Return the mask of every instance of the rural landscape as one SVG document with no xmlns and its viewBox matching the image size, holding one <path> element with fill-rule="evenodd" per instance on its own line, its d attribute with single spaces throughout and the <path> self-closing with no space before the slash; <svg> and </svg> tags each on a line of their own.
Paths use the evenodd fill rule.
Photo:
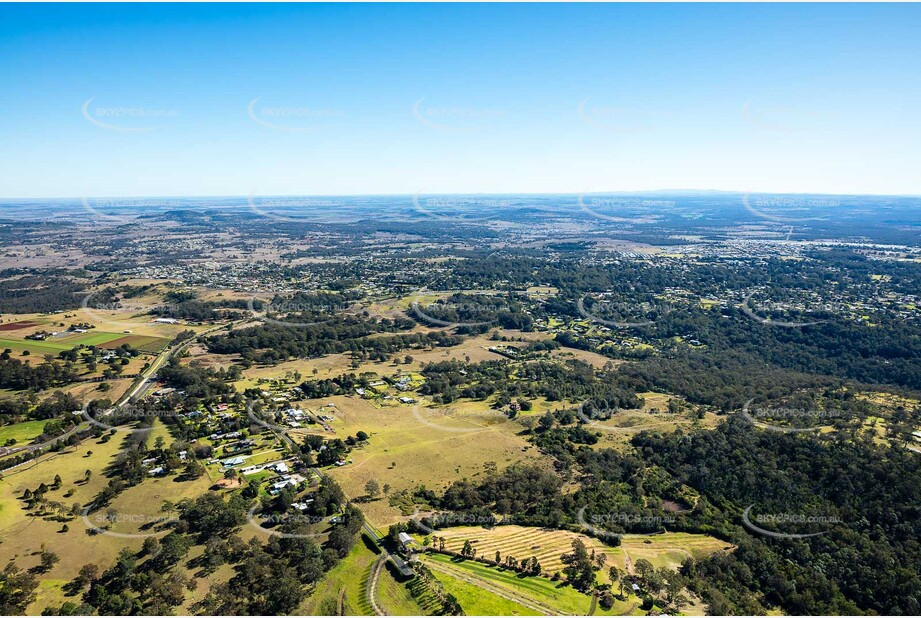
<svg viewBox="0 0 921 618">
<path fill-rule="evenodd" d="M 722 194 L 706 209 L 676 198 L 672 213 L 641 224 L 612 222 L 565 205 L 526 215 L 528 199 L 472 224 L 462 209 L 440 213 L 439 225 L 399 200 L 383 204 L 375 217 L 345 225 L 310 219 L 276 221 L 242 207 L 95 211 L 76 206 L 50 221 L 5 220 L 3 297 L 0 551 L 6 560 L 3 591 L 8 612 L 69 614 L 608 615 L 854 612 L 909 613 L 919 573 L 908 567 L 898 579 L 877 571 L 872 588 L 863 585 L 883 549 L 895 562 L 913 564 L 921 440 L 918 283 L 921 248 L 906 241 L 907 225 L 871 228 L 862 220 L 864 197 L 800 231 L 795 240 Z M 676 236 L 669 223 L 692 213 L 698 230 Z M 813 563 L 828 561 L 826 579 L 816 578 Z M 800 582 L 790 589 L 773 589 L 778 578 Z M 614 234 L 630 238 L 629 246 L 608 244 Z M 893 218 L 914 206 L 894 202 Z"/>
<path fill-rule="evenodd" d="M 11 616 L 891 616 L 921 615 L 921 81 L 921 5 L 845 3 L 0 3 L 0 334 L 0 614 Z"/>
</svg>

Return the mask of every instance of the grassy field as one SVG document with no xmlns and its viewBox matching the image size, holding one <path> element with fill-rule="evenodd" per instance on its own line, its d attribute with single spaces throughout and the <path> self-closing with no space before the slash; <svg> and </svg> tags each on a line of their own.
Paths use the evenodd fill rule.
<svg viewBox="0 0 921 618">
<path fill-rule="evenodd" d="M 714 553 L 729 550 L 732 546 L 728 543 L 707 535 L 677 532 L 670 532 L 658 535 L 626 535 L 622 538 L 618 560 L 620 556 L 630 559 L 630 567 L 637 559 L 645 559 L 649 561 L 656 567 L 667 567 L 676 570 L 686 558 L 691 557 L 701 559 Z"/>
<path fill-rule="evenodd" d="M 480 556 L 493 557 L 498 550 L 502 557 L 512 556 L 520 560 L 534 556 L 541 564 L 544 572 L 550 574 L 562 570 L 563 566 L 560 556 L 571 551 L 572 539 L 579 538 L 588 548 L 607 555 L 609 564 L 628 570 L 637 559 L 645 558 L 658 567 L 665 566 L 676 569 L 686 557 L 702 558 L 714 552 L 728 549 L 730 545 L 712 537 L 687 533 L 667 533 L 656 535 L 624 535 L 621 546 L 615 548 L 607 546 L 594 538 L 572 532 L 508 525 L 488 529 L 480 527 L 458 527 L 439 530 L 432 535 L 446 540 L 446 549 L 459 552 L 465 541 L 469 540 Z M 599 580 L 607 582 L 607 572 L 599 572 Z"/>
<path fill-rule="evenodd" d="M 388 362 L 366 362 L 353 369 L 348 354 L 335 354 L 313 359 L 301 359 L 284 362 L 273 366 L 255 366 L 244 371 L 244 378 L 236 383 L 238 390 L 256 386 L 260 378 L 264 380 L 276 379 L 288 372 L 299 371 L 303 379 L 319 379 L 332 377 L 345 373 L 373 372 L 381 376 L 388 376 L 399 372 L 418 372 L 425 363 L 453 360 L 469 361 L 474 363 L 489 360 L 497 360 L 503 357 L 487 350 L 497 342 L 490 340 L 488 335 L 466 338 L 462 344 L 447 348 L 438 348 L 431 350 L 407 350 L 395 356 L 402 361 L 407 354 L 413 358 L 412 364 Z M 550 337 L 545 333 L 522 333 L 515 331 L 498 330 L 502 334 L 512 337 L 523 337 L 528 340 L 540 340 Z M 585 357 L 586 362 L 603 365 L 607 358 L 590 352 L 572 351 L 576 357 Z M 229 357 L 218 355 L 203 355 L 204 360 L 215 365 L 226 364 Z"/>
<path fill-rule="evenodd" d="M 441 554 L 427 554 L 422 560 L 437 573 L 448 571 L 452 576 L 462 579 L 466 576 L 469 580 L 485 582 L 496 593 L 506 592 L 514 598 L 520 596 L 522 605 L 531 604 L 531 612 L 541 608 L 547 613 L 558 613 L 574 615 L 587 615 L 591 606 L 591 597 L 576 590 L 561 582 L 555 582 L 546 577 L 524 577 L 513 571 L 468 560 L 460 560 Z M 608 613 L 596 607 L 596 615 L 617 615 L 630 609 L 636 599 L 625 601 L 619 601 Z M 463 606 L 466 613 L 470 615 L 482 615 L 481 609 L 475 605 L 476 598 L 468 600 L 468 606 Z"/>
<path fill-rule="evenodd" d="M 155 417 L 150 431 L 147 435 L 147 443 L 148 448 L 153 448 L 157 438 L 162 437 L 164 441 L 164 448 L 169 447 L 174 440 L 168 428 L 161 419 Z"/>
<path fill-rule="evenodd" d="M 442 572 L 433 571 L 434 575 L 442 585 L 446 592 L 454 595 L 467 615 L 494 616 L 530 616 L 543 615 L 539 612 L 528 608 L 514 601 L 502 597 L 479 586 Z"/>
<path fill-rule="evenodd" d="M 43 583 L 37 599 L 29 608 L 29 613 L 37 614 L 49 604 L 61 604 L 65 599 L 59 587 L 74 577 L 85 563 L 95 563 L 104 568 L 110 565 L 122 547 L 128 546 L 138 549 L 144 539 L 125 539 L 105 535 L 89 536 L 88 529 L 80 518 L 67 521 L 69 531 L 62 532 L 63 522 L 26 511 L 20 498 L 25 489 L 34 490 L 42 481 L 50 486 L 56 473 L 62 477 L 62 488 L 48 492 L 48 498 L 68 505 L 89 503 L 109 481 L 102 472 L 119 450 L 122 440 L 117 436 L 106 443 L 94 440 L 85 441 L 80 445 L 57 454 L 44 456 L 37 461 L 7 472 L 0 484 L 0 560 L 4 563 L 14 558 L 21 568 L 30 568 L 38 564 L 38 553 L 43 545 L 60 556 L 60 562 L 47 574 L 42 576 Z M 87 483 L 81 482 L 87 469 L 93 474 Z M 64 497 L 72 489 L 72 495 Z"/>
<path fill-rule="evenodd" d="M 539 462 L 539 453 L 519 434 L 521 426 L 489 411 L 483 403 L 464 403 L 449 409 L 419 408 L 414 415 L 413 406 L 376 408 L 367 401 L 356 397 L 337 396 L 311 402 L 312 411 L 328 402 L 334 403 L 335 408 L 323 410 L 336 418 L 330 424 L 340 439 L 364 430 L 371 436 L 367 445 L 354 449 L 350 456 L 354 463 L 328 471 L 340 483 L 348 495 L 355 497 L 364 495 L 364 485 L 371 479 L 390 486 L 392 492 L 414 488 L 420 484 L 440 492 L 457 478 L 475 478 L 483 474 L 485 465 L 491 461 L 499 470 L 520 461 Z M 384 497 L 361 506 L 372 524 L 383 528 L 404 518 Z"/>
<path fill-rule="evenodd" d="M 596 421 L 591 428 L 596 430 L 601 434 L 600 439 L 594 448 L 614 448 L 627 446 L 630 440 L 635 434 L 645 430 L 672 432 L 680 428 L 686 431 L 701 428 L 714 428 L 720 421 L 720 416 L 709 412 L 701 419 L 697 419 L 695 410 L 685 409 L 677 413 L 668 412 L 668 403 L 674 396 L 653 392 L 637 393 L 645 399 L 642 408 L 621 410 L 610 419 Z"/>
<path fill-rule="evenodd" d="M 68 345 L 57 339 L 53 339 L 44 341 L 35 341 L 16 338 L 2 337 L 0 340 L 0 348 L 5 349 L 10 349 L 16 352 L 21 352 L 27 350 L 32 354 L 37 355 L 51 354 L 56 356 L 59 352 L 69 350 L 77 344 Z"/>
<path fill-rule="evenodd" d="M 298 615 L 337 615 L 337 609 L 341 598 L 343 615 L 375 615 L 367 599 L 367 586 L 373 564 L 380 552 L 364 534 L 347 557 L 338 563 L 324 578 L 300 607 Z M 398 582 L 387 568 L 383 568 L 380 573 L 376 593 L 379 605 L 392 615 L 417 615 L 426 613 L 422 607 L 413 600 L 405 584 Z"/>
<path fill-rule="evenodd" d="M 360 542 L 355 545 L 350 554 L 332 569 L 304 602 L 297 613 L 301 615 L 338 615 L 337 609 L 340 596 L 341 595 L 345 615 L 369 615 L 373 613 L 365 598 L 365 586 L 372 564 L 377 556 L 365 543 Z"/>
<path fill-rule="evenodd" d="M 58 352 L 70 350 L 80 345 L 107 348 L 114 348 L 123 343 L 128 343 L 141 351 L 156 353 L 165 346 L 169 339 L 161 337 L 145 336 L 134 336 L 111 332 L 99 331 L 88 332 L 49 338 L 44 340 L 38 341 L 15 337 L 0 337 L 0 349 L 8 348 L 17 352 L 27 350 L 32 354 L 40 355 L 47 354 L 57 355 Z"/>
<path fill-rule="evenodd" d="M 46 420 L 33 420 L 0 427 L 0 445 L 5 444 L 8 440 L 12 439 L 16 440 L 17 445 L 21 445 L 31 440 L 42 433 L 44 426 L 49 422 Z"/>
</svg>

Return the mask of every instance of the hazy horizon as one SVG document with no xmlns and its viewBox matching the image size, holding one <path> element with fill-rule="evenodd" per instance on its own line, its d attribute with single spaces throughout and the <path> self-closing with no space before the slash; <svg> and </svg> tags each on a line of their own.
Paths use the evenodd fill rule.
<svg viewBox="0 0 921 618">
<path fill-rule="evenodd" d="M 901 4 L 540 5 L 236 4 L 174 5 L 4 5 L 0 5 L 0 60 L 5 70 L 5 92 L 0 104 L 0 195 L 10 198 L 96 196 L 342 195 L 626 193 L 641 187 L 694 187 L 733 192 L 860 195 L 920 195 L 921 81 L 921 41 L 916 34 L 921 6 Z"/>
</svg>

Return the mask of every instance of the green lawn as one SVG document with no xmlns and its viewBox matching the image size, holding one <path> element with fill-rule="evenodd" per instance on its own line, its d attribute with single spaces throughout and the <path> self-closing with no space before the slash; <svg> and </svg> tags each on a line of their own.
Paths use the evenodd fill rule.
<svg viewBox="0 0 921 618">
<path fill-rule="evenodd" d="M 528 616 L 539 615 L 538 613 L 515 602 L 505 599 L 474 585 L 440 572 L 433 571 L 434 576 L 441 582 L 446 592 L 455 595 L 461 607 L 467 615 L 514 616 Z"/>
<path fill-rule="evenodd" d="M 104 332 L 81 333 L 51 338 L 41 341 L 36 341 L 19 338 L 0 338 L 0 349 L 10 348 L 15 351 L 29 350 L 31 353 L 40 354 L 50 353 L 55 355 L 59 352 L 69 350 L 81 344 L 88 346 L 93 345 L 98 345 L 124 337 L 123 334 Z"/>
<path fill-rule="evenodd" d="M 80 344 L 88 346 L 93 345 L 98 345 L 124 337 L 126 335 L 119 333 L 114 333 L 102 331 L 80 333 L 66 336 L 61 338 L 62 342 L 72 348 Z"/>
<path fill-rule="evenodd" d="M 0 348 L 4 349 L 8 348 L 18 352 L 28 350 L 32 353 L 37 354 L 43 354 L 47 353 L 57 355 L 58 352 L 72 349 L 77 344 L 68 345 L 55 341 L 36 341 L 21 339 L 0 338 Z"/>
<path fill-rule="evenodd" d="M 165 448 L 170 446 L 174 440 L 168 428 L 160 418 L 154 419 L 151 431 L 147 434 L 147 448 L 152 449 L 158 437 L 162 437 L 164 440 L 164 446 Z"/>
<path fill-rule="evenodd" d="M 472 561 L 454 561 L 450 556 L 439 554 L 427 554 L 425 560 L 443 564 L 489 582 L 496 586 L 506 589 L 515 594 L 522 595 L 535 602 L 558 609 L 560 612 L 577 615 L 585 615 L 591 606 L 591 598 L 560 582 L 555 582 L 545 577 L 521 577 L 514 571 L 494 567 Z M 630 609 L 632 602 L 618 602 L 610 612 L 605 612 L 598 608 L 595 613 L 615 615 Z M 473 606 L 468 607 L 461 604 L 468 614 L 487 614 L 492 613 Z"/>
<path fill-rule="evenodd" d="M 335 615 L 340 594 L 342 594 L 344 615 L 374 615 L 366 599 L 366 582 L 373 562 L 378 556 L 363 534 L 349 554 L 324 576 L 312 593 L 299 608 L 298 615 Z"/>
<path fill-rule="evenodd" d="M 5 444 L 10 438 L 15 439 L 17 445 L 23 445 L 42 433 L 44 427 L 48 420 L 36 420 L 34 421 L 27 421 L 15 424 L 0 427 L 0 445 Z"/>
</svg>

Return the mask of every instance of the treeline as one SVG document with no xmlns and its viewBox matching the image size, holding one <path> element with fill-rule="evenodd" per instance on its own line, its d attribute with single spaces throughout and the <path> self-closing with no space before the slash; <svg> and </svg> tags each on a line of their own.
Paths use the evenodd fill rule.
<svg viewBox="0 0 921 618">
<path fill-rule="evenodd" d="M 412 329 L 416 324 L 410 319 L 363 319 L 351 318 L 337 318 L 327 323 L 304 326 L 294 326 L 271 323 L 236 330 L 210 337 L 206 341 L 209 351 L 219 354 L 239 354 L 245 361 L 270 364 L 294 358 L 308 358 L 347 352 L 359 357 L 375 360 L 387 360 L 393 354 L 402 350 L 451 346 L 460 344 L 461 338 L 440 331 L 389 335 L 385 334 Z"/>
<path fill-rule="evenodd" d="M 25 390 L 30 389 L 41 390 L 57 386 L 64 386 L 74 381 L 79 374 L 71 362 L 60 363 L 53 361 L 49 361 L 39 364 L 26 363 L 11 357 L 11 350 L 6 350 L 0 356 L 0 388 L 15 390 Z"/>
<path fill-rule="evenodd" d="M 165 383 L 169 387 L 184 391 L 183 404 L 189 410 L 195 409 L 200 401 L 219 397 L 232 395 L 235 391 L 232 383 L 240 378 L 242 370 L 238 365 L 232 365 L 227 368 L 214 369 L 195 365 L 183 365 L 176 356 L 170 358 L 169 362 L 157 372 L 158 379 Z"/>
<path fill-rule="evenodd" d="M 245 300 L 233 300 L 205 301 L 192 299 L 155 306 L 149 311 L 152 315 L 198 322 L 213 321 L 220 319 L 237 319 L 249 315 L 248 305 Z"/>
<path fill-rule="evenodd" d="M 886 447 L 875 445 L 871 435 L 844 432 L 822 435 L 792 434 L 755 430 L 743 420 L 734 417 L 713 431 L 697 432 L 688 436 L 643 433 L 632 441 L 650 464 L 658 465 L 698 491 L 721 510 L 711 515 L 712 525 L 726 528 L 739 523 L 741 513 L 751 505 L 755 513 L 824 517 L 828 524 L 762 524 L 778 533 L 824 533 L 809 538 L 777 538 L 741 533 L 732 536 L 739 549 L 688 565 L 685 570 L 693 578 L 695 590 L 705 598 L 714 614 L 752 614 L 775 606 L 792 615 L 842 615 L 864 613 L 912 615 L 921 611 L 921 574 L 914 565 L 921 564 L 921 515 L 921 459 L 901 446 Z"/>
<path fill-rule="evenodd" d="M 469 364 L 454 360 L 425 364 L 420 371 L 427 381 L 418 389 L 421 394 L 434 396 L 440 403 L 450 403 L 459 398 L 484 399 L 498 392 L 500 401 L 509 401 L 514 398 L 531 398 L 544 397 L 549 401 L 578 401 L 589 399 L 611 408 L 635 408 L 642 405 L 642 401 L 628 385 L 618 383 L 609 377 L 602 379 L 589 364 L 576 360 L 568 360 L 564 363 L 544 360 L 518 364 L 503 360 L 491 361 Z"/>
<path fill-rule="evenodd" d="M 534 319 L 526 311 L 526 296 L 508 293 L 500 295 L 470 294 L 456 293 L 444 299 L 440 299 L 430 304 L 413 303 L 406 313 L 424 325 L 456 325 L 460 334 L 476 334 L 483 333 L 496 326 L 525 331 L 533 330 Z"/>
<path fill-rule="evenodd" d="M 19 313 L 47 313 L 81 307 L 82 298 L 86 293 L 86 286 L 78 280 L 59 271 L 52 271 L 34 275 L 34 271 L 22 269 L 21 271 L 4 271 L 0 273 L 0 312 Z"/>
<path fill-rule="evenodd" d="M 272 535 L 265 544 L 257 537 L 244 542 L 238 533 L 246 521 L 252 498 L 244 497 L 245 490 L 232 492 L 226 497 L 211 493 L 163 507 L 179 515 L 165 524 L 169 531 L 164 537 L 147 537 L 138 552 L 123 548 L 112 567 L 102 572 L 93 564 L 84 565 L 76 579 L 66 585 L 71 594 L 82 593 L 81 604 L 69 602 L 58 608 L 48 608 L 45 613 L 60 614 L 140 615 L 169 615 L 186 602 L 187 591 L 196 589 L 196 581 L 186 575 L 182 567 L 189 566 L 208 576 L 224 564 L 234 566 L 234 574 L 227 582 L 214 585 L 205 597 L 193 605 L 195 612 L 213 615 L 281 615 L 293 613 L 305 597 L 309 587 L 321 579 L 353 546 L 362 524 L 361 512 L 346 504 L 330 505 L 332 510 L 345 509 L 339 521 L 332 526 L 327 541 L 321 545 L 314 541 L 311 524 L 303 519 L 291 518 L 278 527 L 279 535 Z M 198 545 L 205 548 L 196 558 L 189 559 L 190 552 Z"/>
</svg>

